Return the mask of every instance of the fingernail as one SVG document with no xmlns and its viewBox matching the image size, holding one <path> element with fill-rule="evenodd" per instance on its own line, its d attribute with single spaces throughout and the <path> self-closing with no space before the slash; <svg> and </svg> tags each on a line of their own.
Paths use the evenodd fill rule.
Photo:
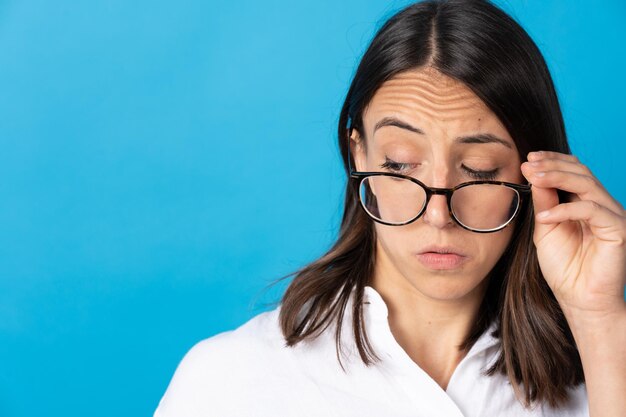
<svg viewBox="0 0 626 417">
<path fill-rule="evenodd" d="M 545 218 L 549 216 L 550 212 L 547 210 L 548 211 L 543 211 L 537 214 L 537 218 L 541 219 Z"/>
<path fill-rule="evenodd" d="M 543 177 L 545 174 L 545 172 L 536 172 L 534 175 L 538 177 Z"/>
</svg>

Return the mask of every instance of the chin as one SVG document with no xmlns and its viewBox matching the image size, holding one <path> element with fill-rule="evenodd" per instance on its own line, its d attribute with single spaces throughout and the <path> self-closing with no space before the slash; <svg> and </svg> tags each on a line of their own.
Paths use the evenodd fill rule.
<svg viewBox="0 0 626 417">
<path fill-rule="evenodd" d="M 486 281 L 470 277 L 467 273 L 459 274 L 451 274 L 449 270 L 444 274 L 432 273 L 416 277 L 409 280 L 414 288 L 425 296 L 433 300 L 448 301 L 453 301 L 475 296 Z"/>
</svg>

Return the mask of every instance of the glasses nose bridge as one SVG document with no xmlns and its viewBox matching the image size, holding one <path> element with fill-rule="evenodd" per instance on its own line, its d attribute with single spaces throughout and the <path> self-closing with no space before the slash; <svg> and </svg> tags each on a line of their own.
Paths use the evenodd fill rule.
<svg viewBox="0 0 626 417">
<path fill-rule="evenodd" d="M 453 188 L 440 188 L 434 187 L 422 186 L 426 191 L 427 196 L 426 197 L 426 201 L 423 207 L 423 210 L 420 216 L 425 213 L 428 207 L 431 203 L 431 197 L 435 195 L 440 195 L 445 196 L 446 200 L 446 204 L 448 213 L 453 219 L 455 215 L 452 215 L 451 198 L 452 194 L 454 190 Z"/>
<path fill-rule="evenodd" d="M 450 198 L 454 189 L 452 188 L 444 188 L 428 187 L 424 187 L 426 190 L 428 194 L 429 200 L 432 195 L 442 195 L 446 196 L 447 199 L 451 199 Z"/>
</svg>

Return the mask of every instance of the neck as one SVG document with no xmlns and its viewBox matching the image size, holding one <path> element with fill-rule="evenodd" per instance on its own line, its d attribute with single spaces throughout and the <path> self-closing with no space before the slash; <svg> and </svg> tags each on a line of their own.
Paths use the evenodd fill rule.
<svg viewBox="0 0 626 417">
<path fill-rule="evenodd" d="M 412 359 L 423 369 L 445 390 L 452 373 L 467 352 L 458 350 L 460 346 L 468 336 L 477 318 L 480 306 L 486 290 L 487 278 L 479 286 L 463 297 L 452 299 L 437 299 L 425 294 L 398 272 L 384 267 L 385 262 L 377 262 L 373 279 L 372 286 L 381 296 L 386 303 L 389 314 L 388 319 L 391 332 L 398 343 Z"/>
</svg>

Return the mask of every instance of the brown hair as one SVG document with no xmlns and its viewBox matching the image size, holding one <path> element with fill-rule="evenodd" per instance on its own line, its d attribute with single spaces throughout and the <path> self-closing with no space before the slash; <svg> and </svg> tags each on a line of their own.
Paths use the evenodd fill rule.
<svg viewBox="0 0 626 417">
<path fill-rule="evenodd" d="M 403 71 L 428 66 L 463 83 L 475 92 L 500 119 L 515 142 L 522 158 L 530 151 L 542 149 L 570 153 L 561 112 L 553 83 L 542 55 L 523 28 L 499 8 L 485 0 L 435 1 L 412 4 L 390 18 L 378 31 L 361 60 L 348 91 L 339 117 L 338 140 L 346 173 L 348 168 L 347 153 L 349 126 L 362 132 L 362 114 L 374 94 L 383 82 Z M 509 246 L 487 277 L 489 283 L 476 323 L 460 349 L 468 349 L 495 319 L 498 326 L 494 335 L 501 340 L 499 355 L 494 365 L 486 372 L 489 376 L 500 372 L 508 377 L 519 399 L 525 406 L 544 401 L 556 407 L 564 404 L 568 397 L 567 389 L 584 381 L 581 361 L 573 338 L 562 311 L 541 273 L 532 239 L 534 224 L 532 201 L 527 199 L 517 220 Z M 361 300 L 366 286 L 370 283 L 374 268 L 376 235 L 372 220 L 359 208 L 357 185 L 349 179 L 346 190 L 344 212 L 337 241 L 322 257 L 301 269 L 278 280 L 296 275 L 282 297 L 279 321 L 287 346 L 293 346 L 304 340 L 315 338 L 335 320 L 337 355 L 340 365 L 341 325 L 353 288 L 355 293 L 352 315 L 353 333 L 361 360 L 367 365 L 379 360 L 365 332 Z"/>
</svg>

